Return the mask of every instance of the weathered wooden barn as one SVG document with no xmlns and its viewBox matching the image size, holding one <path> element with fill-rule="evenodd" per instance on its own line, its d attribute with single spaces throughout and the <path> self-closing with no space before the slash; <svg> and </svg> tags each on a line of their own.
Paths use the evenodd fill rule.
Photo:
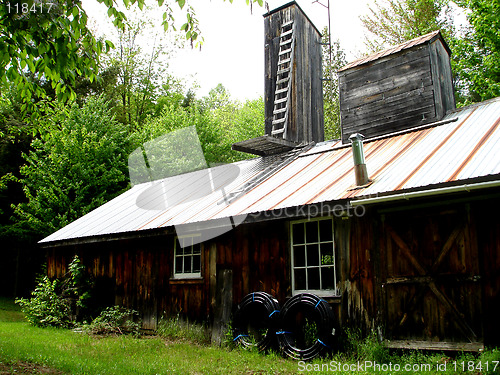
<svg viewBox="0 0 500 375">
<path fill-rule="evenodd" d="M 72 256 L 78 254 L 94 276 L 103 301 L 135 308 L 141 312 L 145 328 L 154 328 L 161 315 L 181 314 L 192 319 L 212 321 L 224 305 L 235 307 L 248 292 L 267 291 L 283 303 L 290 296 L 306 291 L 320 295 L 332 305 L 340 326 L 353 326 L 376 330 L 391 347 L 477 350 L 486 345 L 499 344 L 500 324 L 495 315 L 500 307 L 500 151 L 500 98 L 455 110 L 448 47 L 438 31 L 346 65 L 340 72 L 342 140 L 323 141 L 321 89 L 320 35 L 295 2 L 266 14 L 266 135 L 236 144 L 234 148 L 261 156 L 233 164 L 239 171 L 207 195 L 153 210 L 138 206 L 137 200 L 152 184 L 140 184 L 41 241 L 47 253 L 48 273 L 52 278 L 63 275 Z M 347 138 L 356 132 L 366 136 L 361 152 L 369 180 L 360 185 L 356 182 L 352 147 Z M 205 232 L 221 229 L 228 217 L 241 224 L 220 230 L 221 235 L 204 237 Z M 210 171 L 222 182 L 228 169 L 217 167 Z M 171 176 L 162 182 L 174 191 L 179 180 Z M 195 181 L 203 171 L 195 171 L 183 176 Z M 301 52 L 305 42 L 313 52 Z M 317 54 L 308 61 L 302 59 L 310 53 Z M 179 237 L 179 227 L 186 228 Z"/>
</svg>

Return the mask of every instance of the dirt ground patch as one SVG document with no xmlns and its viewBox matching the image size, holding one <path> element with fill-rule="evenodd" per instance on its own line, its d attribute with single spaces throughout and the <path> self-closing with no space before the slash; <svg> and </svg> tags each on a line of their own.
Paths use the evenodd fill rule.
<svg viewBox="0 0 500 375">
<path fill-rule="evenodd" d="M 14 364 L 6 364 L 0 361 L 0 375 L 14 374 L 19 375 L 31 375 L 35 374 L 52 375 L 63 375 L 64 373 L 58 370 L 50 368 L 46 366 L 25 362 L 18 362 Z"/>
</svg>

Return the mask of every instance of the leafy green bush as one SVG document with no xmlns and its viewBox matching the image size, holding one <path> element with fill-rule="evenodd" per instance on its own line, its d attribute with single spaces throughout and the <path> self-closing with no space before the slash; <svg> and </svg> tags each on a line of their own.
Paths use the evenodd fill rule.
<svg viewBox="0 0 500 375">
<path fill-rule="evenodd" d="M 107 202 L 123 191 L 128 186 L 127 159 L 128 147 L 127 129 L 115 120 L 103 97 L 90 97 L 81 108 L 75 104 L 68 108 L 61 109 L 44 120 L 44 125 L 38 129 L 39 133 L 32 141 L 29 153 L 22 155 L 26 162 L 20 169 L 20 180 L 26 199 L 15 206 L 13 218 L 21 236 L 44 236 L 52 233 Z"/>
<path fill-rule="evenodd" d="M 36 326 L 44 327 L 49 326 L 64 327 L 68 327 L 72 326 L 71 311 L 68 301 L 64 299 L 56 293 L 59 281 L 57 280 L 52 281 L 46 276 L 41 279 L 30 299 L 16 299 L 16 303 L 20 305 L 22 311 L 30 323 Z"/>
<path fill-rule="evenodd" d="M 92 284 L 84 266 L 76 254 L 68 267 L 68 271 L 62 279 L 57 279 L 52 281 L 46 276 L 40 277 L 37 287 L 32 293 L 32 297 L 28 299 L 21 298 L 16 300 L 29 322 L 34 325 L 44 327 L 48 326 L 63 327 L 73 327 L 80 314 L 80 311 L 86 307 L 86 303 L 90 296 L 90 292 Z"/>
<path fill-rule="evenodd" d="M 76 254 L 68 267 L 68 271 L 65 275 L 61 283 L 61 296 L 65 299 L 69 301 L 72 313 L 77 320 L 81 314 L 81 310 L 85 310 L 88 302 L 91 296 L 91 289 L 93 285 L 92 281 L 83 264 Z"/>
<path fill-rule="evenodd" d="M 210 342 L 209 332 L 206 326 L 201 324 L 189 322 L 188 320 L 184 320 L 177 316 L 178 317 L 166 318 L 162 317 L 158 323 L 157 332 L 158 335 L 165 338 L 187 340 L 201 344 L 206 344 Z"/>
<path fill-rule="evenodd" d="M 108 334 L 128 334 L 139 335 L 141 325 L 139 315 L 137 311 L 117 306 L 109 307 L 103 310 L 91 323 L 82 325 L 81 329 L 85 332 L 93 334 L 107 335 Z"/>
</svg>

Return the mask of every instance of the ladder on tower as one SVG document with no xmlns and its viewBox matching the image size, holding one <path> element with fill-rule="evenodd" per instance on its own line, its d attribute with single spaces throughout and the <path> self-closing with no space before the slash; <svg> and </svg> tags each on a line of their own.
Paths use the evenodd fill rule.
<svg viewBox="0 0 500 375">
<path fill-rule="evenodd" d="M 289 113 L 291 92 L 291 86 L 295 38 L 294 31 L 293 20 L 282 23 L 281 28 L 280 41 L 278 59 L 276 88 L 275 92 L 272 125 L 272 130 L 271 134 L 276 137 L 286 139 L 287 131 L 287 125 Z"/>
</svg>

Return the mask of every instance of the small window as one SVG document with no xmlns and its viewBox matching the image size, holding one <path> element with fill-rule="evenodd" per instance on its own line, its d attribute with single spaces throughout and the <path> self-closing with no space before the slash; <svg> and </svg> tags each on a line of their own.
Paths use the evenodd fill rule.
<svg viewBox="0 0 500 375">
<path fill-rule="evenodd" d="M 196 278 L 201 277 L 201 245 L 199 242 L 199 235 L 192 236 L 186 236 L 176 237 L 175 242 L 174 271 L 174 278 Z"/>
<path fill-rule="evenodd" d="M 303 220 L 291 223 L 292 269 L 292 285 L 293 293 L 310 292 L 322 296 L 332 296 L 337 295 L 336 269 L 335 252 L 333 236 L 333 222 L 332 218 L 323 219 Z"/>
</svg>

